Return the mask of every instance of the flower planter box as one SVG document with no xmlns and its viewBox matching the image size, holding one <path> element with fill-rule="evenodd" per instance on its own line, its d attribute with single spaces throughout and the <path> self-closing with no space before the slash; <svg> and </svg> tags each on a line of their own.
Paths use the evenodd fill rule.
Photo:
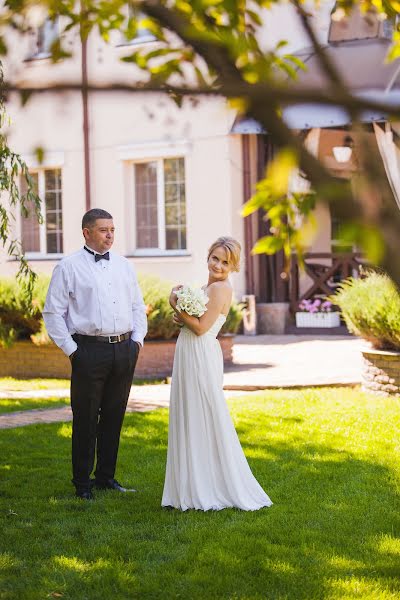
<svg viewBox="0 0 400 600">
<path fill-rule="evenodd" d="M 372 349 L 362 350 L 362 390 L 382 396 L 400 396 L 400 352 L 388 351 L 383 351 Z"/>
<path fill-rule="evenodd" d="M 340 327 L 340 317 L 339 312 L 329 312 L 325 313 L 321 312 L 317 313 L 301 312 L 296 312 L 295 316 L 296 318 L 296 326 L 300 328 L 302 327 L 313 328 L 325 328 Z"/>
<path fill-rule="evenodd" d="M 53 344 L 36 345 L 29 341 L 22 341 L 14 343 L 10 348 L 0 347 L 0 377 L 31 378 L 70 378 L 71 370 L 70 361 L 60 349 Z M 171 375 L 176 339 L 172 340 L 162 340 L 146 341 L 144 346 L 140 353 L 135 372 L 135 378 L 163 378 Z M 234 334 L 225 334 L 218 338 L 222 349 L 225 364 L 232 364 L 232 351 Z"/>
</svg>

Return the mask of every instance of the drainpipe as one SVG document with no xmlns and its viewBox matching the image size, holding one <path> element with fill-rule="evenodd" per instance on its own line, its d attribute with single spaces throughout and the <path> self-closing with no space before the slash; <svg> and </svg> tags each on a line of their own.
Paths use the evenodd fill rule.
<svg viewBox="0 0 400 600">
<path fill-rule="evenodd" d="M 254 244 L 252 214 L 244 218 L 244 228 L 245 274 L 246 294 L 255 294 L 254 269 L 254 260 L 251 254 L 251 250 Z M 243 179 L 243 204 L 250 198 L 252 193 L 250 163 L 250 137 L 247 133 L 242 136 L 242 157 Z"/>
<path fill-rule="evenodd" d="M 87 36 L 83 33 L 81 28 L 81 68 L 82 90 L 83 129 L 84 159 L 85 189 L 85 197 L 86 211 L 90 210 L 91 206 L 91 189 L 90 166 L 90 155 L 89 132 L 88 92 L 88 83 L 87 60 Z M 84 10 L 83 2 L 80 10 Z"/>
</svg>

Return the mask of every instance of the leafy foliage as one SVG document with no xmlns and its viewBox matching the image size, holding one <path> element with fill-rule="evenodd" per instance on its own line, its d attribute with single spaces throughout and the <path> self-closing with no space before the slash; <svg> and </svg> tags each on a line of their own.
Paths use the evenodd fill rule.
<svg viewBox="0 0 400 600">
<path fill-rule="evenodd" d="M 300 136 L 289 129 L 282 116 L 282 108 L 301 102 L 322 102 L 326 107 L 341 106 L 356 120 L 365 108 L 378 108 L 374 102 L 354 95 L 340 72 L 319 43 L 309 17 L 318 2 L 293 1 L 299 21 L 319 61 L 327 81 L 326 89 L 302 89 L 290 85 L 305 66 L 298 56 L 285 52 L 286 40 L 281 40 L 274 46 L 266 46 L 262 29 L 268 21 L 267 10 L 278 4 L 278 0 L 142 0 L 88 0 L 78 3 L 68 0 L 6 0 L 1 19 L 4 32 L 10 27 L 23 33 L 32 32 L 32 11 L 41 12 L 43 21 L 47 15 L 53 20 L 60 16 L 60 33 L 50 49 L 54 63 L 70 55 L 64 40 L 70 31 L 77 31 L 81 40 L 86 40 L 92 32 L 98 33 L 107 44 L 116 32 L 130 42 L 143 28 L 153 36 L 154 44 L 133 45 L 121 59 L 136 66 L 135 82 L 126 86 L 130 89 L 148 89 L 166 92 L 181 107 L 184 96 L 217 94 L 241 105 L 244 113 L 258 120 L 280 150 L 254 196 L 244 209 L 244 215 L 261 209 L 270 223 L 270 233 L 255 244 L 254 253 L 273 253 L 283 250 L 288 258 L 293 250 L 300 256 L 314 235 L 315 227 L 312 216 L 315 199 L 314 191 L 294 193 L 290 190 L 288 172 L 298 167 L 312 183 L 316 195 L 324 201 L 333 202 L 338 198 L 346 208 L 345 218 L 351 225 L 347 230 L 352 242 L 360 244 L 371 258 L 378 261 L 400 282 L 400 267 L 393 258 L 396 234 L 398 230 L 397 208 L 384 206 L 375 213 L 368 208 L 368 201 L 351 203 L 352 196 L 347 185 L 341 184 L 339 193 L 335 188 L 334 180 L 323 164 L 303 144 Z M 380 19 L 397 17 L 400 7 L 398 0 L 339 0 L 336 4 L 335 17 L 340 18 L 356 7 L 368 16 L 377 13 Z M 366 187 L 376 188 L 385 177 L 382 164 L 368 152 L 360 169 Z M 400 31 L 395 25 L 392 45 L 387 60 L 396 59 L 400 52 Z M 0 34 L 0 53 L 7 53 L 6 35 Z M 378 111 L 399 115 L 399 109 L 389 106 L 385 112 L 380 103 Z M 21 89 L 21 99 L 27 99 L 32 90 Z M 394 204 L 391 195 L 384 199 L 386 203 Z"/>
<path fill-rule="evenodd" d="M 370 270 L 364 278 L 350 278 L 341 284 L 337 293 L 331 297 L 332 302 L 339 306 L 348 328 L 353 333 L 367 340 L 377 349 L 400 350 L 400 295 L 398 289 L 387 275 Z"/>
<path fill-rule="evenodd" d="M 238 331 L 243 319 L 243 313 L 244 303 L 239 303 L 233 302 L 231 306 L 225 322 L 220 332 L 221 335 L 228 334 L 236 334 Z"/>
<path fill-rule="evenodd" d="M 164 339 L 168 340 L 177 336 L 179 332 L 179 328 L 173 323 L 173 312 L 168 300 L 172 286 L 173 287 L 171 283 L 154 276 L 139 276 L 139 284 L 143 294 L 143 298 L 146 305 L 146 309 L 148 321 L 148 331 L 146 339 L 150 340 L 155 339 Z"/>
<path fill-rule="evenodd" d="M 43 275 L 37 278 L 32 293 L 32 301 L 27 298 L 23 285 L 19 281 L 8 279 L 0 279 L 0 343 L 8 345 L 19 339 L 30 339 L 37 344 L 46 344 L 50 342 L 41 314 L 44 304 L 50 279 Z M 177 337 L 180 328 L 172 322 L 173 312 L 168 299 L 173 284 L 154 276 L 147 276 L 139 275 L 139 284 L 142 291 L 148 319 L 148 333 L 145 340 L 162 339 L 168 340 Z M 233 303 L 221 333 L 236 333 L 242 320 L 242 304 Z"/>
<path fill-rule="evenodd" d="M 16 278 L 22 283 L 22 292 L 25 297 L 28 310 L 31 302 L 36 277 L 25 257 L 19 239 L 14 239 L 12 225 L 15 218 L 15 211 L 20 211 L 25 218 L 30 210 L 34 210 L 40 223 L 42 219 L 40 210 L 41 202 L 35 190 L 33 180 L 29 174 L 27 165 L 20 156 L 9 148 L 6 137 L 3 131 L 8 122 L 3 95 L 0 95 L 0 197 L 5 200 L 0 202 L 0 241 L 9 256 L 19 261 L 19 267 Z M 23 194 L 19 188 L 20 177 L 23 181 L 26 189 Z M 3 73 L 0 62 L 0 90 L 3 85 Z M 31 317 L 34 319 L 34 309 Z M 8 334 L 4 333 L 6 339 Z"/>
<path fill-rule="evenodd" d="M 49 280 L 43 277 L 39 277 L 35 281 L 32 291 L 32 298 L 27 297 L 24 284 L 17 280 L 13 279 L 4 279 L 0 280 L 0 343 L 7 346 L 17 339 L 29 339 L 29 337 L 40 332 L 42 327 L 42 320 L 41 311 L 43 307 Z"/>
<path fill-rule="evenodd" d="M 172 283 L 152 276 L 146 276 L 140 275 L 139 281 L 147 311 L 148 327 L 147 340 L 158 339 L 170 339 L 176 337 L 179 332 L 179 327 L 173 323 L 173 311 L 169 304 L 169 297 L 172 286 Z M 225 324 L 221 330 L 221 334 L 232 333 L 236 333 L 242 320 L 242 304 L 233 303 L 228 314 Z"/>
</svg>

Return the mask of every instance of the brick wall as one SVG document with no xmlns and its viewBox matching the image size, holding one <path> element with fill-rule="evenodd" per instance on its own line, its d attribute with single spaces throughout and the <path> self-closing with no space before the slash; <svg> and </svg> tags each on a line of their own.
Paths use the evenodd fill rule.
<svg viewBox="0 0 400 600">
<path fill-rule="evenodd" d="M 400 353 L 395 352 L 372 350 L 362 351 L 363 359 L 363 368 L 362 377 L 363 379 L 362 388 L 366 391 L 372 392 L 378 395 L 386 396 L 395 395 L 400 395 Z"/>
<path fill-rule="evenodd" d="M 31 378 L 69 378 L 71 373 L 70 360 L 53 344 L 38 346 L 28 341 L 16 342 L 11 348 L 0 348 L 0 377 Z M 156 341 L 146 342 L 140 353 L 134 376 L 140 378 L 159 378 L 171 376 L 175 346 L 175 340 L 171 341 Z M 233 336 L 223 336 L 220 340 L 223 352 L 225 365 L 232 363 L 232 356 Z"/>
</svg>

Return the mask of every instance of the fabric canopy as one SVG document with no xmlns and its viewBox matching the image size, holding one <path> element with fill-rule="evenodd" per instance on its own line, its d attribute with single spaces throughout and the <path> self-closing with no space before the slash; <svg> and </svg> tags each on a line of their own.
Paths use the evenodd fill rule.
<svg viewBox="0 0 400 600">
<path fill-rule="evenodd" d="M 377 124 L 373 124 L 375 134 L 377 143 L 382 159 L 390 186 L 398 207 L 400 208 L 400 151 L 394 142 L 392 130 L 389 123 L 385 122 L 385 129 L 383 129 Z"/>
<path fill-rule="evenodd" d="M 324 49 L 327 56 L 335 66 L 351 92 L 357 97 L 386 103 L 396 107 L 400 107 L 400 58 L 386 64 L 385 58 L 392 41 L 388 39 L 364 39 L 326 45 Z M 288 126 L 293 129 L 310 129 L 316 127 L 325 127 L 344 126 L 351 123 L 351 118 L 347 111 L 339 106 L 329 106 L 316 103 L 302 103 L 283 108 L 283 119 Z M 329 79 L 321 67 L 318 57 L 313 49 L 305 48 L 295 55 L 304 62 L 306 67 L 305 71 L 298 69 L 296 81 L 289 81 L 288 85 L 294 89 L 303 89 L 312 88 L 327 89 L 330 85 Z M 230 133 L 266 133 L 261 124 L 252 119 L 246 118 L 236 119 Z M 362 113 L 360 117 L 364 123 L 386 120 L 387 116 L 384 112 L 368 110 Z"/>
</svg>

